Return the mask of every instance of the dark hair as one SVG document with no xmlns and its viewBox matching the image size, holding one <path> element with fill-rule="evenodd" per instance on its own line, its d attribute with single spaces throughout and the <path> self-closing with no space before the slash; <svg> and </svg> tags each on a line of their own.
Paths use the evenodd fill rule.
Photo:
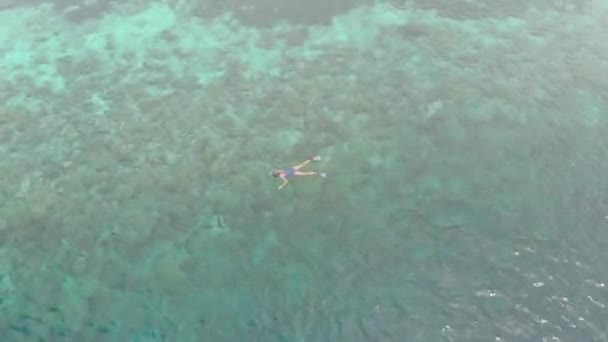
<svg viewBox="0 0 608 342">
<path fill-rule="evenodd" d="M 275 176 L 275 178 L 279 176 L 281 172 L 280 170 L 273 170 L 275 171 L 271 171 L 273 172 L 271 173 L 274 178 Z"/>
</svg>

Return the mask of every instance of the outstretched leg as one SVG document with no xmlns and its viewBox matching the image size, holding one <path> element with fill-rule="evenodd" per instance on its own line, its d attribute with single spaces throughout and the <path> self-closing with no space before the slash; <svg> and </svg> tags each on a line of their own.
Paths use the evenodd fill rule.
<svg viewBox="0 0 608 342">
<path fill-rule="evenodd" d="M 296 170 L 298 170 L 303 167 L 310 163 L 312 161 L 319 161 L 320 159 L 319 155 L 314 157 L 312 157 L 301 163 L 293 167 Z"/>
<path fill-rule="evenodd" d="M 298 170 L 303 167 L 310 163 L 312 160 L 313 159 L 309 159 L 295 166 L 292 167 L 296 170 Z"/>
<path fill-rule="evenodd" d="M 314 172 L 316 171 L 306 172 L 296 171 L 295 174 L 297 176 L 306 176 L 319 175 L 322 177 L 326 177 L 326 174 L 322 172 Z"/>
</svg>

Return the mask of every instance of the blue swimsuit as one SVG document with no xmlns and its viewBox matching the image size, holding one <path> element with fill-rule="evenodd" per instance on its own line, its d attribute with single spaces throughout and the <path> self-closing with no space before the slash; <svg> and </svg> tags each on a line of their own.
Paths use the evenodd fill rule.
<svg viewBox="0 0 608 342">
<path fill-rule="evenodd" d="M 282 170 L 282 171 L 285 178 L 291 177 L 291 176 L 295 175 L 296 171 L 296 169 L 292 167 L 285 169 Z"/>
</svg>

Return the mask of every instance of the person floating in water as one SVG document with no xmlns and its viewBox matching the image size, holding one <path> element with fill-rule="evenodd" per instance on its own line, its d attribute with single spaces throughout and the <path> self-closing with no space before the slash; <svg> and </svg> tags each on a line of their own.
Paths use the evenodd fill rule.
<svg viewBox="0 0 608 342">
<path fill-rule="evenodd" d="M 278 169 L 271 172 L 272 176 L 276 178 L 281 178 L 283 182 L 278 188 L 280 190 L 285 187 L 288 183 L 288 178 L 295 176 L 307 176 L 318 175 L 322 177 L 326 177 L 326 173 L 322 172 L 311 171 L 307 172 L 301 171 L 299 170 L 308 164 L 313 161 L 320 161 L 322 157 L 318 156 L 309 159 L 295 166 L 283 169 Z"/>
</svg>

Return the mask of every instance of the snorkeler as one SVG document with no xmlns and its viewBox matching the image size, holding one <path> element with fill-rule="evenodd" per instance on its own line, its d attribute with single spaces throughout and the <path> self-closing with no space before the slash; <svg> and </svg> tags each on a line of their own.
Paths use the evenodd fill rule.
<svg viewBox="0 0 608 342">
<path fill-rule="evenodd" d="M 322 177 L 326 177 L 326 173 L 313 171 L 308 172 L 298 171 L 303 167 L 310 163 L 312 161 L 320 161 L 322 157 L 318 156 L 314 157 L 309 159 L 295 166 L 289 168 L 273 170 L 271 173 L 272 176 L 276 178 L 281 178 L 283 182 L 278 188 L 280 190 L 286 186 L 288 182 L 288 178 L 292 176 L 305 176 L 318 175 Z"/>
</svg>

